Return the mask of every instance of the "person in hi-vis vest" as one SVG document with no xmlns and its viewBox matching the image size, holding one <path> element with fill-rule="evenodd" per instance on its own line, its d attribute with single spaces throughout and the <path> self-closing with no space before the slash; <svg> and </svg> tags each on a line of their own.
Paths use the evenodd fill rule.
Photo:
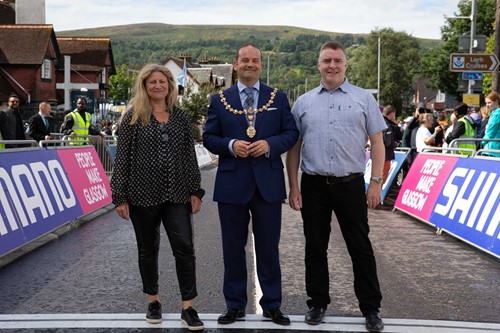
<svg viewBox="0 0 500 333">
<path fill-rule="evenodd" d="M 76 102 L 77 108 L 73 111 L 67 114 L 64 120 L 64 122 L 61 128 L 61 132 L 67 135 L 70 135 L 71 140 L 78 140 L 81 142 L 72 142 L 71 145 L 83 145 L 88 143 L 86 136 L 91 135 L 97 135 L 102 136 L 100 132 L 92 127 L 91 122 L 91 117 L 90 113 L 86 112 L 86 107 L 87 103 L 84 97 L 78 97 Z M 79 139 L 78 136 L 84 136 Z"/>
</svg>

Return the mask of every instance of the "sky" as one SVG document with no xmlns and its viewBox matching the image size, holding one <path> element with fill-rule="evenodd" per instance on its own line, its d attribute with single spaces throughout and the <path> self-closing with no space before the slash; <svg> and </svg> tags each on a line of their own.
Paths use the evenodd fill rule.
<svg viewBox="0 0 500 333">
<path fill-rule="evenodd" d="M 441 27 L 445 25 L 446 17 L 453 17 L 458 10 L 458 0 L 255 0 L 251 1 L 229 0 L 106 0 L 102 1 L 88 0 L 73 1 L 69 0 L 45 0 L 46 10 L 46 24 L 53 24 L 56 32 L 61 31 L 141 23 L 162 23 L 178 25 L 191 24 L 218 25 L 268 25 L 291 26 L 341 33 L 360 33 L 367 34 L 374 30 L 386 28 L 404 32 L 418 38 L 441 39 Z"/>
</svg>

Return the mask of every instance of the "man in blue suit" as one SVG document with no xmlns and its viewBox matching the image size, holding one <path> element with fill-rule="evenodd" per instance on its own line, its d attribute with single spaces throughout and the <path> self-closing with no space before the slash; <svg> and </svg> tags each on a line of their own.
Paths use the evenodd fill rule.
<svg viewBox="0 0 500 333">
<path fill-rule="evenodd" d="M 213 153 L 219 156 L 219 162 L 214 191 L 214 199 L 218 204 L 222 235 L 224 266 L 224 282 L 223 291 L 227 307 L 226 311 L 217 319 L 220 324 L 229 324 L 245 316 L 245 308 L 247 304 L 247 268 L 245 247 L 247 243 L 249 221 L 252 216 L 252 230 L 254 236 L 258 278 L 263 294 L 259 302 L 263 310 L 263 316 L 280 325 L 290 325 L 290 319 L 280 311 L 282 297 L 280 264 L 279 259 L 279 245 L 281 226 L 281 205 L 286 196 L 285 183 L 281 155 L 294 146 L 298 138 L 298 131 L 291 113 L 287 97 L 284 93 L 263 84 L 258 80 L 262 69 L 262 53 L 255 45 L 247 44 L 238 49 L 233 66 L 238 74 L 238 82 L 223 92 L 212 96 L 203 137 L 204 146 Z"/>
</svg>

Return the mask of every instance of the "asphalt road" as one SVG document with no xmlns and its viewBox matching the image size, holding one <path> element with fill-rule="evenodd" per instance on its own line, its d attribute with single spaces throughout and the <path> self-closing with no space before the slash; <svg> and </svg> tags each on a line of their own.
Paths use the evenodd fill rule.
<svg viewBox="0 0 500 333">
<path fill-rule="evenodd" d="M 54 240 L 0 268 L 0 322 L 2 315 L 89 314 L 137 314 L 142 319 L 146 309 L 146 298 L 142 293 L 137 261 L 137 252 L 132 225 L 118 217 L 112 209 L 90 221 L 69 231 Z M 446 234 L 438 236 L 432 227 L 403 214 L 389 210 L 375 210 L 369 212 L 371 235 L 376 257 L 383 298 L 381 313 L 386 320 L 413 319 L 487 323 L 500 324 L 500 261 Z M 211 167 L 202 169 L 203 186 L 207 192 L 201 212 L 194 217 L 197 266 L 198 295 L 194 304 L 200 314 L 205 314 L 214 320 L 225 308 L 222 292 L 223 264 L 221 254 L 220 229 L 216 204 L 211 200 L 216 169 Z M 304 242 L 300 214 L 284 203 L 283 214 L 282 238 L 280 243 L 283 283 L 283 311 L 299 322 L 307 310 L 304 283 Z M 361 319 L 352 285 L 352 267 L 334 216 L 329 253 L 332 303 L 327 310 L 327 316 Z M 180 299 L 175 272 L 175 265 L 167 238 L 163 232 L 160 260 L 160 291 L 164 312 L 177 316 L 180 311 Z M 261 313 L 253 297 L 260 292 L 255 286 L 255 279 L 251 275 L 248 291 L 250 301 L 246 310 L 248 314 L 256 314 L 255 319 Z M 251 272 L 253 266 L 252 243 L 248 244 L 248 264 Z M 495 325 L 491 332 L 500 327 Z"/>
</svg>

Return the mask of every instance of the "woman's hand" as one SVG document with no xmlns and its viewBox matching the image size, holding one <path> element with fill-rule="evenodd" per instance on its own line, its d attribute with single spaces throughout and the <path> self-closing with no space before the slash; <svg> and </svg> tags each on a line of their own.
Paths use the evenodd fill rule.
<svg viewBox="0 0 500 333">
<path fill-rule="evenodd" d="M 117 206 L 115 209 L 118 215 L 122 218 L 126 220 L 130 219 L 129 218 L 129 205 L 127 204 L 124 204 Z"/>
<path fill-rule="evenodd" d="M 198 197 L 194 195 L 191 195 L 191 200 L 192 214 L 194 214 L 198 213 L 201 209 L 201 199 Z"/>
</svg>

